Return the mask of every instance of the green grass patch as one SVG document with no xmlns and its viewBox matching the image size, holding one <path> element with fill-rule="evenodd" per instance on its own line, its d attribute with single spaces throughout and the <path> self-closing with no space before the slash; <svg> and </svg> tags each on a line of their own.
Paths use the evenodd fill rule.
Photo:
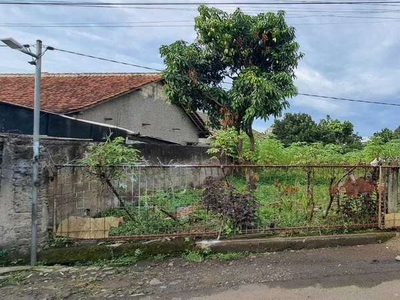
<svg viewBox="0 0 400 300">
<path fill-rule="evenodd" d="M 0 287 L 2 287 L 12 285 L 19 285 L 23 279 L 25 279 L 30 273 L 26 271 L 21 271 L 23 272 L 19 272 L 6 275 L 4 277 L 0 278 Z"/>
<path fill-rule="evenodd" d="M 238 260 L 248 256 L 250 254 L 246 252 L 228 252 L 226 253 L 216 253 L 210 254 L 207 258 L 211 259 L 215 259 L 225 261 L 229 261 Z"/>
<path fill-rule="evenodd" d="M 204 259 L 204 255 L 202 252 L 194 250 L 189 251 L 185 252 L 182 256 L 186 261 L 194 263 L 199 263 L 203 262 L 205 258 Z"/>
</svg>

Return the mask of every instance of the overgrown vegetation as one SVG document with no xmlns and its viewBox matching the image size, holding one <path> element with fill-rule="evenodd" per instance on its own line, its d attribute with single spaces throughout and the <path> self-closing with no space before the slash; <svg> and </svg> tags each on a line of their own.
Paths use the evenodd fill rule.
<svg viewBox="0 0 400 300">
<path fill-rule="evenodd" d="M 125 224 L 119 226 L 111 229 L 110 234 L 115 236 L 126 235 L 142 235 L 151 234 L 174 233 L 193 231 L 215 231 L 219 229 L 221 224 L 219 215 L 207 212 L 206 208 L 201 205 L 201 201 L 202 189 L 184 189 L 173 193 L 166 191 L 157 192 L 142 196 L 139 203 L 131 203 L 126 205 L 126 210 L 116 209 L 106 211 L 100 216 L 108 216 L 125 217 L 127 209 L 132 218 L 126 220 Z M 182 215 L 179 212 L 182 208 L 188 211 Z"/>
<path fill-rule="evenodd" d="M 204 188 L 202 201 L 207 210 L 221 215 L 224 224 L 229 226 L 230 230 L 239 231 L 243 229 L 250 229 L 256 227 L 256 216 L 257 204 L 255 198 L 250 190 L 239 191 L 227 182 L 215 177 L 207 177 L 204 182 Z"/>
<path fill-rule="evenodd" d="M 117 236 L 190 233 L 199 232 L 211 232 L 227 235 L 249 231 L 262 228 L 271 228 L 336 225 L 349 226 L 353 224 L 367 224 L 376 222 L 377 197 L 375 193 L 351 198 L 344 194 L 340 194 L 340 204 L 335 200 L 328 216 L 326 216 L 330 197 L 330 186 L 336 177 L 335 185 L 343 174 L 344 169 L 326 169 L 319 173 L 303 167 L 295 167 L 284 169 L 260 169 L 254 173 L 258 181 L 253 185 L 249 185 L 243 173 L 238 173 L 233 170 L 223 179 L 215 177 L 207 177 L 202 186 L 198 188 L 190 188 L 177 191 L 162 191 L 140 196 L 140 202 L 131 202 L 126 208 L 134 219 L 126 218 L 126 222 L 117 227 L 111 229 L 110 235 Z M 102 213 L 102 216 L 126 217 L 126 211 L 119 209 L 113 209 Z M 354 171 L 356 176 L 363 177 L 371 176 L 368 172 L 361 169 Z M 183 210 L 184 214 L 179 213 Z"/>
<path fill-rule="evenodd" d="M 400 157 L 400 140 L 389 138 L 394 136 L 385 131 L 375 136 L 360 149 L 349 146 L 348 134 L 353 135 L 352 128 L 349 124 L 328 118 L 319 125 L 325 128 L 323 132 L 330 130 L 336 134 L 335 144 L 298 142 L 286 145 L 273 136 L 256 138 L 255 151 L 250 151 L 250 141 L 246 136 L 233 128 L 216 132 L 212 139 L 212 148 L 208 151 L 222 158 L 227 157 L 234 161 L 264 164 L 294 165 L 289 169 L 231 169 L 224 172 L 223 177 L 208 177 L 199 187 L 173 188 L 147 192 L 125 203 L 120 195 L 127 192 L 122 189 L 118 191 L 111 183 L 116 179 L 124 179 L 125 173 L 123 168 L 113 168 L 108 165 L 114 163 L 131 165 L 138 161 L 138 151 L 126 148 L 121 139 L 110 140 L 91 149 L 90 155 L 83 161 L 91 172 L 107 182 L 107 177 L 115 194 L 120 198 L 120 207 L 101 213 L 101 216 L 109 216 L 124 217 L 125 223 L 111 229 L 110 236 L 193 233 L 198 232 L 211 232 L 223 234 L 232 234 L 259 228 L 271 228 L 313 226 L 339 225 L 348 226 L 361 223 L 374 223 L 376 219 L 377 193 L 373 192 L 365 195 L 338 195 L 341 201 L 336 201 L 337 195 L 331 193 L 331 188 L 339 184 L 346 169 L 325 169 L 322 173 L 308 168 L 294 166 L 313 164 L 368 164 L 378 156 L 389 161 L 398 161 Z M 360 169 L 358 176 L 366 179 L 370 175 Z M 243 148 L 239 151 L 240 139 Z M 250 173 L 251 180 L 247 180 Z"/>
</svg>

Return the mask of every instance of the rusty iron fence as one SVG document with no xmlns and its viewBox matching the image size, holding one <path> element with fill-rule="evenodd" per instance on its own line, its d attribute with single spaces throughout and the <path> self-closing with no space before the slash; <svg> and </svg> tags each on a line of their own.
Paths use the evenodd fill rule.
<svg viewBox="0 0 400 300">
<path fill-rule="evenodd" d="M 218 166 L 214 165 L 194 166 L 185 165 L 117 167 L 122 175 L 118 181 L 114 180 L 108 182 L 103 178 L 90 173 L 83 165 L 58 165 L 56 173 L 49 189 L 49 205 L 53 235 L 78 240 L 130 240 L 151 239 L 163 237 L 213 237 L 237 234 L 289 232 L 313 230 L 323 232 L 334 232 L 365 228 L 379 228 L 384 226 L 384 215 L 389 212 L 397 212 L 398 178 L 398 167 L 344 166 L 276 166 L 232 165 Z"/>
</svg>

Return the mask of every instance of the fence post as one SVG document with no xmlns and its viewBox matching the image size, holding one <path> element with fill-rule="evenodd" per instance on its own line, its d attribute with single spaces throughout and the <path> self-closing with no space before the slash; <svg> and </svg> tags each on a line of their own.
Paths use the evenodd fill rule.
<svg viewBox="0 0 400 300">
<path fill-rule="evenodd" d="M 382 171 L 382 167 L 380 164 L 379 169 L 379 173 L 378 190 L 379 194 L 378 205 L 378 228 L 382 228 L 382 202 L 384 189 L 383 186 L 383 180 L 382 175 L 383 177 Z"/>
<path fill-rule="evenodd" d="M 398 177 L 399 169 L 396 167 L 394 167 L 389 169 L 388 180 L 388 213 L 397 213 L 398 199 Z"/>
</svg>

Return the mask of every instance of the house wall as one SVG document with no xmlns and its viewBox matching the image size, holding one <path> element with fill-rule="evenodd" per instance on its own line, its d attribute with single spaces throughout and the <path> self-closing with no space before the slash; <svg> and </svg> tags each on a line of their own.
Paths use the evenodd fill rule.
<svg viewBox="0 0 400 300">
<path fill-rule="evenodd" d="M 145 136 L 154 137 L 173 142 L 185 145 L 185 144 L 198 143 L 198 129 L 191 121 L 182 109 L 177 106 L 167 103 L 160 83 L 154 83 L 145 86 L 141 89 L 120 97 L 114 100 L 104 103 L 80 112 L 76 117 L 92 121 L 110 124 L 127 129 Z"/>
</svg>

